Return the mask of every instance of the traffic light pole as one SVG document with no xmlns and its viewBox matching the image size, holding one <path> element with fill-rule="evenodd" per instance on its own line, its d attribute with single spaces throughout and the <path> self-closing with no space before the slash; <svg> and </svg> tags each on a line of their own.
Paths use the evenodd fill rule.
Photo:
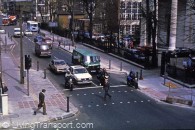
<svg viewBox="0 0 195 130">
<path fill-rule="evenodd" d="M 23 84 L 24 84 L 24 72 L 23 59 L 23 49 L 22 36 L 22 11 L 20 7 L 19 6 L 20 14 L 20 21 L 19 19 L 20 23 L 19 21 L 20 31 L 20 83 Z"/>
</svg>

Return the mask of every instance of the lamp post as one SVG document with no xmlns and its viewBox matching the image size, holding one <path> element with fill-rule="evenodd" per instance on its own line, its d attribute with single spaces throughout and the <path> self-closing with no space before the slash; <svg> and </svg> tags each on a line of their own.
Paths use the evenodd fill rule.
<svg viewBox="0 0 195 130">
<path fill-rule="evenodd" d="M 24 84 L 24 73 L 23 58 L 23 50 L 22 35 L 22 10 L 19 5 L 20 17 L 20 21 L 19 19 L 20 23 L 19 21 L 20 33 L 20 83 L 23 84 Z"/>
</svg>

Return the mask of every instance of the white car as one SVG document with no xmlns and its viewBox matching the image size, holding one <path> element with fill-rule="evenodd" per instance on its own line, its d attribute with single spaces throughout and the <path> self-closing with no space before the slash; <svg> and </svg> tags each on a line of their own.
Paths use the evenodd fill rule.
<svg viewBox="0 0 195 130">
<path fill-rule="evenodd" d="M 57 73 L 65 73 L 69 68 L 69 67 L 64 60 L 60 59 L 54 59 L 50 61 L 49 65 L 50 69 Z"/>
<path fill-rule="evenodd" d="M 34 34 L 29 30 L 25 30 L 24 33 L 25 36 L 32 36 Z"/>
<path fill-rule="evenodd" d="M 20 28 L 14 28 L 14 37 L 20 37 L 21 36 L 20 32 Z M 22 35 L 23 37 L 23 33 L 22 31 Z"/>
<path fill-rule="evenodd" d="M 5 34 L 5 30 L 0 28 L 0 34 Z"/>
<path fill-rule="evenodd" d="M 92 77 L 88 72 L 86 68 L 80 65 L 75 65 L 77 66 L 70 66 L 70 68 L 69 68 L 71 73 L 73 76 L 74 82 L 77 84 L 85 84 L 92 83 Z"/>
</svg>

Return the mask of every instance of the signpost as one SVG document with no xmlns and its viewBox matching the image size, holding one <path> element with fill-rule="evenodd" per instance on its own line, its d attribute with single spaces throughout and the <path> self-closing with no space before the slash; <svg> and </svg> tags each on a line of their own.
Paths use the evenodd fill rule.
<svg viewBox="0 0 195 130">
<path fill-rule="evenodd" d="M 57 27 L 58 25 L 58 23 L 56 22 L 49 22 L 49 27 L 51 27 L 52 28 L 51 33 L 53 33 L 53 27 Z M 54 33 L 53 35 L 53 43 L 54 41 Z"/>
</svg>

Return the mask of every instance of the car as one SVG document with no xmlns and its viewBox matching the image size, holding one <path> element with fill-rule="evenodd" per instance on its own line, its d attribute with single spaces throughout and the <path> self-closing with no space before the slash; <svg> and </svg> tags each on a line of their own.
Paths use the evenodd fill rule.
<svg viewBox="0 0 195 130">
<path fill-rule="evenodd" d="M 144 62 L 146 58 L 144 54 L 139 50 L 135 49 L 126 49 L 124 53 L 124 56 L 128 59 L 133 61 Z"/>
<path fill-rule="evenodd" d="M 41 35 L 37 35 L 36 37 L 35 35 L 34 42 L 42 42 L 44 37 Z"/>
<path fill-rule="evenodd" d="M 5 34 L 6 33 L 4 29 L 0 28 L 0 34 Z"/>
<path fill-rule="evenodd" d="M 70 69 L 70 71 L 73 76 L 73 80 L 75 84 L 85 84 L 92 83 L 92 77 L 89 73 L 86 68 L 80 65 L 76 65 L 74 66 L 70 66 L 69 71 Z"/>
<path fill-rule="evenodd" d="M 23 38 L 23 32 L 20 32 L 20 28 L 14 28 L 14 37 L 18 37 L 22 36 Z M 22 34 L 21 35 L 21 33 L 22 33 Z"/>
<path fill-rule="evenodd" d="M 57 73 L 65 73 L 69 68 L 69 67 L 64 60 L 60 59 L 54 59 L 50 61 L 49 65 L 50 69 Z"/>
<path fill-rule="evenodd" d="M 32 36 L 34 34 L 29 30 L 25 30 L 24 33 L 25 36 Z"/>
</svg>

